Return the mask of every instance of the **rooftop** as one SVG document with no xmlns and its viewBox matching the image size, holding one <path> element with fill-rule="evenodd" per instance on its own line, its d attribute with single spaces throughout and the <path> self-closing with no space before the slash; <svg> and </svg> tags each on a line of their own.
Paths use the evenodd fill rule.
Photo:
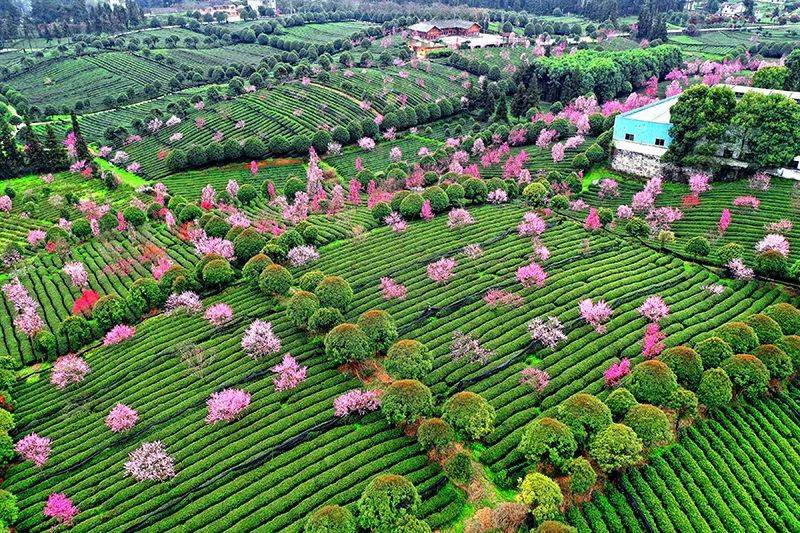
<svg viewBox="0 0 800 533">
<path fill-rule="evenodd" d="M 644 106 L 622 114 L 620 116 L 633 120 L 656 123 L 666 124 L 670 122 L 670 109 L 677 101 L 677 96 L 673 96 Z"/>
<path fill-rule="evenodd" d="M 459 19 L 444 19 L 442 20 L 435 20 L 419 22 L 408 27 L 410 30 L 424 32 L 430 31 L 434 27 L 441 29 L 450 28 L 454 28 L 467 29 L 473 26 L 475 22 Z"/>
</svg>

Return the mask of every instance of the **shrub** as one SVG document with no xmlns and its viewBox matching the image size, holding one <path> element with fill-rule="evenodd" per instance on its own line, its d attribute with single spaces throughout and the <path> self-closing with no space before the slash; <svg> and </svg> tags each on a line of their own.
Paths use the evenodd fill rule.
<svg viewBox="0 0 800 533">
<path fill-rule="evenodd" d="M 706 406 L 710 410 L 716 409 L 728 404 L 732 398 L 732 383 L 727 373 L 722 368 L 712 368 L 704 372 L 698 389 L 698 401 Z"/>
<path fill-rule="evenodd" d="M 302 328 L 306 328 L 311 317 L 320 307 L 319 300 L 313 293 L 300 290 L 293 293 L 287 305 L 287 314 L 291 322 L 297 327 Z"/>
<path fill-rule="evenodd" d="M 394 474 L 381 474 L 372 479 L 367 485 L 357 503 L 359 525 L 366 529 L 373 529 L 383 526 L 388 526 L 406 514 L 413 515 L 420 503 L 420 497 L 412 482 L 403 476 Z"/>
<path fill-rule="evenodd" d="M 447 194 L 440 186 L 434 186 L 427 189 L 423 194 L 423 198 L 428 200 L 434 213 L 440 213 L 445 211 L 450 205 L 450 200 Z"/>
<path fill-rule="evenodd" d="M 465 198 L 477 204 L 486 202 L 488 192 L 486 184 L 482 179 L 471 177 L 464 184 L 464 188 Z"/>
<path fill-rule="evenodd" d="M 92 233 L 90 222 L 86 218 L 81 218 L 74 221 L 72 227 L 72 232 L 75 237 L 80 240 L 83 240 L 90 236 Z"/>
<path fill-rule="evenodd" d="M 313 313 L 308 322 L 308 326 L 310 330 L 319 333 L 324 333 L 330 330 L 337 325 L 344 322 L 344 317 L 338 309 L 327 307 L 322 307 Z"/>
<path fill-rule="evenodd" d="M 747 397 L 755 397 L 766 393 L 768 383 L 770 378 L 769 371 L 762 361 L 753 355 L 745 354 L 738 354 L 722 362 L 721 368 L 726 371 L 737 393 L 742 394 Z"/>
<path fill-rule="evenodd" d="M 674 437 L 666 414 L 660 408 L 647 404 L 638 404 L 630 409 L 624 418 L 624 424 L 633 429 L 645 447 L 650 447 L 656 445 L 663 445 L 672 441 Z"/>
<path fill-rule="evenodd" d="M 789 270 L 788 262 L 786 257 L 776 250 L 769 250 L 755 255 L 755 270 L 764 275 L 771 277 L 781 278 L 786 276 Z"/>
<path fill-rule="evenodd" d="M 324 343 L 326 356 L 333 362 L 338 365 L 353 361 L 362 361 L 372 354 L 369 339 L 358 325 L 349 323 L 343 323 L 333 328 L 325 337 Z"/>
<path fill-rule="evenodd" d="M 57 339 L 50 331 L 44 330 L 40 330 L 33 338 L 34 351 L 40 360 L 45 361 L 54 359 L 57 354 Z"/>
<path fill-rule="evenodd" d="M 663 362 L 658 360 L 649 360 L 637 364 L 633 369 L 628 380 L 627 387 L 639 402 L 660 405 L 664 404 L 678 387 L 676 374 Z"/>
<path fill-rule="evenodd" d="M 384 202 L 377 202 L 372 208 L 371 212 L 373 217 L 377 222 L 382 224 L 384 221 L 384 219 L 392 213 L 392 209 L 388 203 Z"/>
<path fill-rule="evenodd" d="M 695 346 L 695 350 L 701 358 L 702 363 L 705 369 L 714 368 L 719 367 L 722 361 L 735 354 L 728 343 L 718 337 L 710 337 L 700 342 Z"/>
<path fill-rule="evenodd" d="M 402 201 L 407 197 L 413 193 L 407 190 L 401 190 L 394 193 L 391 199 L 390 204 L 392 211 L 399 212 Z"/>
<path fill-rule="evenodd" d="M 750 316 L 744 322 L 751 327 L 755 333 L 759 344 L 770 344 L 775 342 L 783 336 L 781 328 L 779 324 L 767 315 L 762 313 L 758 313 Z"/>
<path fill-rule="evenodd" d="M 639 462 L 643 448 L 643 444 L 633 429 L 623 424 L 613 423 L 597 434 L 590 444 L 589 453 L 602 471 L 608 473 L 629 468 Z"/>
<path fill-rule="evenodd" d="M 204 285 L 214 287 L 222 287 L 232 282 L 235 278 L 235 274 L 229 262 L 223 258 L 219 258 L 211 261 L 203 268 L 202 274 Z"/>
<path fill-rule="evenodd" d="M 207 222 L 204 227 L 206 234 L 210 237 L 224 238 L 231 229 L 231 225 L 229 223 L 217 216 L 212 216 Z"/>
<path fill-rule="evenodd" d="M 314 291 L 321 280 L 322 281 L 325 277 L 324 271 L 316 270 L 312 270 L 307 272 L 300 277 L 298 281 L 298 285 L 302 290 L 310 292 L 314 292 Z"/>
<path fill-rule="evenodd" d="M 239 201 L 246 205 L 250 204 L 258 195 L 258 191 L 252 184 L 246 183 L 240 187 L 238 192 L 237 197 Z"/>
<path fill-rule="evenodd" d="M 552 197 L 550 204 L 551 208 L 555 210 L 564 210 L 568 209 L 569 205 L 569 200 L 564 194 L 559 194 Z"/>
<path fill-rule="evenodd" d="M 544 205 L 546 197 L 548 193 L 547 189 L 542 182 L 534 182 L 525 186 L 522 193 L 523 199 L 530 205 L 536 207 L 540 207 Z"/>
<path fill-rule="evenodd" d="M 536 533 L 575 533 L 579 530 L 573 527 L 558 521 L 552 520 L 546 520 L 541 523 L 534 531 Z"/>
<path fill-rule="evenodd" d="M 463 186 L 458 183 L 450 183 L 446 188 L 446 193 L 448 201 L 450 207 L 463 207 L 465 204 L 465 191 Z"/>
<path fill-rule="evenodd" d="M 268 264 L 260 274 L 258 283 L 261 290 L 271 296 L 278 295 L 283 295 L 287 294 L 292 283 L 293 279 L 292 274 L 283 266 L 275 264 Z"/>
<path fill-rule="evenodd" d="M 293 202 L 295 200 L 295 196 L 297 192 L 305 191 L 306 187 L 306 183 L 302 180 L 294 176 L 292 176 L 287 179 L 283 190 L 285 196 L 289 202 Z"/>
<path fill-rule="evenodd" d="M 594 469 L 588 460 L 583 457 L 579 457 L 570 461 L 568 472 L 570 476 L 570 490 L 574 493 L 584 495 L 590 490 L 596 481 L 597 475 Z"/>
<path fill-rule="evenodd" d="M 138 208 L 134 207 L 129 207 L 123 210 L 123 216 L 125 221 L 134 227 L 138 227 L 142 225 L 147 219 L 146 213 L 142 210 Z"/>
<path fill-rule="evenodd" d="M 759 343 L 755 331 L 747 324 L 743 322 L 730 322 L 716 329 L 716 335 L 727 343 L 735 353 L 749 353 L 757 347 Z"/>
<path fill-rule="evenodd" d="M 605 158 L 605 153 L 603 149 L 596 143 L 589 146 L 585 153 L 589 161 L 593 164 L 598 163 Z"/>
<path fill-rule="evenodd" d="M 532 422 L 526 426 L 517 449 L 533 467 L 537 467 L 540 463 L 545 463 L 560 469 L 574 456 L 578 446 L 571 429 L 565 424 L 555 419 L 548 417 L 543 417 Z"/>
<path fill-rule="evenodd" d="M 695 236 L 688 241 L 685 247 L 686 254 L 696 257 L 707 257 L 711 251 L 711 247 L 708 239 L 702 236 Z"/>
<path fill-rule="evenodd" d="M 358 320 L 358 324 L 367 336 L 372 344 L 374 350 L 385 354 L 389 348 L 399 335 L 394 320 L 388 312 L 377 309 L 372 309 L 361 314 Z"/>
<path fill-rule="evenodd" d="M 355 519 L 350 511 L 338 505 L 325 505 L 312 513 L 306 521 L 303 529 L 304 533 L 356 533 L 356 528 Z"/>
<path fill-rule="evenodd" d="M 97 323 L 100 328 L 105 331 L 111 329 L 112 327 L 121 323 L 125 320 L 127 311 L 123 299 L 116 295 L 108 295 L 100 298 L 95 304 L 92 310 L 92 317 Z"/>
<path fill-rule="evenodd" d="M 8 491 L 0 489 L 0 525 L 7 527 L 11 526 L 17 521 L 19 514 L 19 510 L 16 496 Z"/>
<path fill-rule="evenodd" d="M 778 303 L 765 308 L 762 313 L 775 321 L 780 327 L 784 335 L 795 335 L 800 333 L 800 310 L 788 303 Z"/>
<path fill-rule="evenodd" d="M 250 259 L 258 254 L 267 243 L 265 237 L 252 228 L 245 228 L 233 241 L 234 253 L 239 264 L 243 265 Z"/>
<path fill-rule="evenodd" d="M 721 264 L 726 265 L 732 260 L 734 259 L 743 257 L 744 253 L 741 245 L 737 243 L 728 243 L 717 250 L 716 254 Z"/>
<path fill-rule="evenodd" d="M 617 387 L 609 394 L 605 401 L 614 419 L 619 420 L 627 413 L 629 409 L 638 403 L 631 392 L 627 389 L 623 387 Z"/>
<path fill-rule="evenodd" d="M 800 336 L 794 335 L 787 335 L 776 342 L 776 345 L 786 352 L 789 356 L 795 369 L 800 368 Z"/>
<path fill-rule="evenodd" d="M 773 344 L 765 344 L 758 347 L 752 354 L 762 361 L 769 372 L 771 379 L 783 380 L 789 377 L 793 372 L 793 366 L 792 361 L 785 351 Z"/>
<path fill-rule="evenodd" d="M 202 216 L 203 212 L 201 208 L 194 204 L 188 204 L 182 208 L 178 214 L 178 222 L 182 224 L 193 220 L 198 219 Z"/>
<path fill-rule="evenodd" d="M 688 346 L 679 346 L 666 349 L 658 358 L 669 367 L 675 374 L 679 384 L 691 390 L 695 390 L 699 384 L 703 370 L 703 364 L 701 359 L 697 352 Z"/>
<path fill-rule="evenodd" d="M 450 424 L 457 432 L 461 432 L 473 440 L 479 440 L 493 431 L 496 413 L 493 407 L 481 396 L 475 393 L 467 391 L 462 391 L 454 395 L 446 401 L 443 407 L 443 419 Z"/>
<path fill-rule="evenodd" d="M 443 469 L 448 479 L 455 482 L 467 485 L 472 481 L 473 475 L 473 471 L 472 462 L 469 455 L 463 452 L 459 452 L 444 461 Z"/>
<path fill-rule="evenodd" d="M 526 505 L 530 508 L 534 518 L 538 521 L 543 521 L 558 517 L 560 513 L 560 508 L 563 502 L 563 496 L 560 488 L 558 484 L 550 478 L 538 472 L 533 472 L 527 474 L 520 484 L 519 493 L 517 497 L 518 501 Z"/>
<path fill-rule="evenodd" d="M 582 393 L 577 393 L 564 400 L 557 408 L 556 418 L 570 427 L 579 446 L 583 447 L 598 432 L 612 423 L 611 411 L 606 405 L 593 395 Z"/>
<path fill-rule="evenodd" d="M 245 264 L 242 270 L 242 278 L 246 281 L 253 287 L 257 287 L 258 285 L 260 275 L 267 265 L 272 264 L 272 260 L 264 254 L 259 253 L 251 257 Z"/>
<path fill-rule="evenodd" d="M 585 153 L 578 153 L 573 159 L 572 164 L 572 168 L 578 171 L 584 171 L 588 169 L 591 165 L 590 161 Z"/>
<path fill-rule="evenodd" d="M 422 343 L 415 340 L 403 339 L 393 344 L 388 351 L 384 366 L 387 372 L 392 376 L 399 379 L 420 379 L 427 375 L 432 369 L 433 365 L 433 357 Z"/>
<path fill-rule="evenodd" d="M 400 202 L 399 210 L 402 216 L 409 219 L 419 218 L 422 207 L 425 199 L 419 193 L 410 193 Z"/>
<path fill-rule="evenodd" d="M 626 224 L 625 227 L 626 232 L 633 236 L 642 237 L 646 236 L 649 232 L 649 226 L 647 222 L 638 217 L 634 217 L 630 218 Z"/>
<path fill-rule="evenodd" d="M 0 433 L 7 433 L 15 427 L 14 418 L 12 414 L 8 411 L 6 409 L 0 408 Z"/>
<path fill-rule="evenodd" d="M 388 421 L 394 424 L 413 424 L 419 417 L 430 416 L 434 408 L 432 394 L 428 387 L 416 380 L 397 380 L 388 386 L 382 397 L 382 410 Z"/>
<path fill-rule="evenodd" d="M 693 392 L 684 388 L 678 388 L 669 399 L 666 405 L 668 408 L 673 410 L 678 422 L 682 419 L 692 419 L 697 416 L 698 410 L 698 396 Z"/>
<path fill-rule="evenodd" d="M 110 211 L 105 214 L 101 216 L 98 222 L 99 227 L 102 232 L 108 232 L 117 228 L 118 224 L 118 220 L 115 212 Z"/>
<path fill-rule="evenodd" d="M 418 441 L 421 447 L 426 450 L 432 450 L 443 451 L 447 449 L 453 441 L 455 437 L 454 431 L 448 423 L 439 418 L 432 418 L 423 420 L 418 429 L 417 434 Z"/>
<path fill-rule="evenodd" d="M 332 307 L 340 310 L 344 312 L 347 308 L 352 300 L 353 296 L 353 292 L 348 282 L 340 276 L 327 276 L 317 285 L 314 292 L 319 297 L 321 307 Z"/>
</svg>

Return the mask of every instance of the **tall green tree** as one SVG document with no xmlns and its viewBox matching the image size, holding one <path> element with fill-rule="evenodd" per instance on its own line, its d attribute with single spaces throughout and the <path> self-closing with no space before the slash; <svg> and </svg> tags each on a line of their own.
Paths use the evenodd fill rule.
<svg viewBox="0 0 800 533">
<path fill-rule="evenodd" d="M 4 117 L 0 117 L 0 176 L 5 177 L 14 177 L 19 175 L 23 172 L 24 166 L 24 158 L 14 138 L 11 128 Z"/>
<path fill-rule="evenodd" d="M 672 142 L 663 159 L 685 166 L 714 167 L 716 163 L 715 155 L 725 137 L 736 107 L 736 97 L 730 88 L 722 86 L 710 88 L 702 83 L 689 88 L 682 94 L 670 110 L 672 125 L 669 132 Z"/>
<path fill-rule="evenodd" d="M 732 120 L 735 135 L 745 145 L 742 158 L 757 169 L 783 167 L 790 165 L 792 161 L 800 152 L 800 106 L 795 101 L 780 94 L 766 94 L 748 93 L 737 104 Z"/>
<path fill-rule="evenodd" d="M 784 64 L 788 71 L 788 75 L 785 81 L 785 90 L 800 91 L 800 49 L 794 49 L 786 58 Z"/>
<path fill-rule="evenodd" d="M 78 160 L 84 160 L 88 162 L 92 160 L 92 157 L 90 153 L 86 142 L 82 135 L 77 117 L 74 111 L 71 114 L 71 123 L 72 131 L 76 137 L 76 141 L 75 146 Z"/>
<path fill-rule="evenodd" d="M 49 123 L 46 128 L 46 137 L 44 145 L 47 162 L 48 171 L 54 171 L 66 169 L 69 165 L 66 149 L 63 144 L 57 137 L 54 128 Z"/>
<path fill-rule="evenodd" d="M 28 163 L 28 167 L 35 172 L 41 172 L 48 169 L 48 163 L 43 145 L 31 126 L 29 120 L 25 120 L 24 136 L 23 140 L 26 147 L 26 155 Z"/>
</svg>

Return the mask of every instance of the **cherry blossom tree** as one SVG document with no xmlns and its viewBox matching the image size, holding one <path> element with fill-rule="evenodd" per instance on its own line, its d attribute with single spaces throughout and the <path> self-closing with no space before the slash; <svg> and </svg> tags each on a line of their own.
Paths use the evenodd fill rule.
<svg viewBox="0 0 800 533">
<path fill-rule="evenodd" d="M 397 282 L 390 277 L 382 277 L 381 280 L 380 286 L 383 298 L 387 300 L 394 299 L 405 299 L 407 294 L 407 290 L 405 286 Z"/>
<path fill-rule="evenodd" d="M 429 278 L 438 284 L 445 283 L 452 277 L 454 269 L 457 263 L 455 259 L 445 257 L 427 265 L 427 273 Z"/>
<path fill-rule="evenodd" d="M 534 389 L 535 392 L 540 393 L 549 385 L 551 379 L 549 373 L 541 369 L 530 367 L 522 370 L 521 372 L 520 383 Z"/>
<path fill-rule="evenodd" d="M 543 287 L 548 275 L 546 271 L 537 263 L 532 261 L 532 262 L 526 265 L 519 267 L 516 272 L 516 278 L 521 283 L 524 288 Z"/>
<path fill-rule="evenodd" d="M 376 390 L 365 390 L 354 389 L 337 397 L 334 401 L 334 415 L 337 417 L 343 417 L 355 413 L 362 415 L 368 412 L 377 410 L 381 406 L 380 392 Z"/>
<path fill-rule="evenodd" d="M 724 235 L 730 225 L 732 219 L 730 209 L 724 208 L 721 213 L 717 228 L 719 234 Z"/>
<path fill-rule="evenodd" d="M 279 392 L 296 388 L 302 382 L 306 380 L 307 366 L 301 366 L 297 363 L 296 359 L 289 354 L 285 354 L 281 363 L 271 368 L 271 371 L 276 374 L 274 378 L 275 390 Z"/>
<path fill-rule="evenodd" d="M 281 341 L 273 331 L 271 323 L 257 319 L 249 326 L 244 335 L 241 343 L 242 347 L 247 354 L 254 359 L 258 360 L 260 358 L 279 352 L 281 348 Z"/>
<path fill-rule="evenodd" d="M 596 231 L 602 227 L 598 212 L 595 207 L 591 207 L 584 222 L 584 228 L 588 231 Z"/>
<path fill-rule="evenodd" d="M 212 394 L 206 403 L 208 412 L 206 418 L 206 424 L 212 424 L 221 421 L 229 422 L 235 420 L 243 410 L 249 406 L 251 400 L 251 396 L 246 390 L 230 388 Z"/>
<path fill-rule="evenodd" d="M 21 455 L 26 460 L 33 462 L 35 466 L 42 467 L 47 461 L 51 453 L 51 439 L 46 437 L 42 437 L 35 433 L 31 433 L 17 442 L 15 446 L 15 451 Z"/>
<path fill-rule="evenodd" d="M 587 298 L 579 302 L 579 310 L 581 318 L 588 324 L 592 325 L 596 332 L 601 333 L 605 333 L 606 329 L 605 325 L 608 321 L 613 313 L 611 307 L 603 300 L 599 300 L 595 303 L 590 299 Z"/>
<path fill-rule="evenodd" d="M 103 344 L 105 346 L 109 346 L 118 344 L 126 340 L 132 338 L 135 334 L 137 328 L 123 324 L 118 324 L 108 331 L 104 337 Z"/>
<path fill-rule="evenodd" d="M 533 212 L 526 212 L 523 216 L 523 220 L 517 227 L 517 231 L 520 236 L 525 237 L 531 236 L 538 237 L 546 230 L 546 222 L 537 214 Z"/>
<path fill-rule="evenodd" d="M 233 317 L 233 310 L 230 305 L 221 302 L 212 305 L 207 308 L 204 314 L 204 319 L 208 321 L 213 327 L 221 327 L 229 323 Z"/>
<path fill-rule="evenodd" d="M 91 368 L 85 360 L 73 354 L 68 354 L 57 358 L 53 365 L 50 382 L 59 389 L 63 390 L 70 384 L 82 382 L 91 370 Z"/>
<path fill-rule="evenodd" d="M 660 330 L 660 325 L 656 322 L 651 322 L 646 328 L 642 343 L 642 355 L 647 359 L 653 358 L 659 355 L 665 348 L 663 341 L 667 336 Z"/>
<path fill-rule="evenodd" d="M 113 433 L 117 433 L 126 432 L 133 428 L 138 420 L 139 416 L 136 410 L 122 403 L 118 403 L 110 411 L 105 420 L 105 423 Z"/>
<path fill-rule="evenodd" d="M 622 379 L 630 373 L 631 367 L 630 359 L 624 358 L 621 361 L 614 363 L 605 370 L 604 377 L 605 385 L 610 388 L 618 386 Z"/>
<path fill-rule="evenodd" d="M 451 229 L 458 229 L 474 223 L 474 219 L 467 210 L 461 208 L 451 209 L 448 215 L 448 227 Z"/>
<path fill-rule="evenodd" d="M 545 319 L 538 317 L 530 321 L 527 325 L 528 331 L 532 339 L 538 341 L 543 345 L 554 350 L 559 343 L 567 338 L 564 332 L 564 328 L 558 317 L 550 316 Z"/>
<path fill-rule="evenodd" d="M 649 296 L 637 310 L 643 316 L 652 322 L 659 322 L 669 314 L 670 310 L 669 306 L 664 301 L 662 297 L 658 295 L 652 295 L 654 296 Z"/>
<path fill-rule="evenodd" d="M 470 334 L 463 333 L 457 329 L 453 334 L 453 338 L 450 349 L 450 355 L 453 360 L 460 360 L 465 359 L 472 363 L 486 364 L 494 355 L 494 352 L 482 346 L 478 340 Z"/>
<path fill-rule="evenodd" d="M 54 518 L 59 525 L 71 526 L 74 518 L 79 512 L 78 507 L 63 493 L 51 493 L 49 496 L 43 511 L 45 517 L 50 518 Z"/>
<path fill-rule="evenodd" d="M 163 443 L 159 441 L 145 442 L 136 450 L 129 454 L 129 460 L 124 464 L 125 474 L 132 477 L 139 482 L 147 480 L 160 481 L 164 481 L 175 476 L 174 460 L 168 453 Z"/>
</svg>

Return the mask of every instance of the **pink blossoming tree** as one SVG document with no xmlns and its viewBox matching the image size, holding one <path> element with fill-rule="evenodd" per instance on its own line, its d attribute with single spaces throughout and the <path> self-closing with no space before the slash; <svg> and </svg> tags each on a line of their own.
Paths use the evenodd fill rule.
<svg viewBox="0 0 800 533">
<path fill-rule="evenodd" d="M 305 381 L 308 367 L 299 365 L 294 357 L 289 354 L 285 354 L 281 363 L 271 368 L 271 371 L 276 374 L 274 380 L 275 390 L 280 392 L 296 388 L 301 382 Z"/>
<path fill-rule="evenodd" d="M 587 298 L 579 302 L 579 310 L 581 318 L 588 324 L 592 325 L 596 332 L 601 333 L 605 333 L 606 329 L 605 325 L 608 321 L 613 313 L 611 307 L 604 300 L 600 300 L 596 303 Z"/>
<path fill-rule="evenodd" d="M 206 418 L 206 424 L 212 424 L 221 421 L 229 422 L 237 418 L 241 412 L 249 406 L 251 399 L 251 395 L 246 391 L 239 389 L 229 388 L 212 394 L 206 403 L 208 411 Z"/>
<path fill-rule="evenodd" d="M 273 331 L 271 323 L 257 319 L 249 326 L 244 335 L 241 343 L 242 347 L 247 354 L 254 359 L 258 360 L 260 358 L 279 352 L 281 348 L 281 341 Z"/>
<path fill-rule="evenodd" d="M 113 433 L 127 432 L 134 427 L 139 417 L 138 412 L 134 409 L 122 403 L 119 403 L 111 409 L 105 420 L 105 423 Z"/>
<path fill-rule="evenodd" d="M 91 370 L 91 368 L 85 360 L 73 354 L 68 354 L 57 358 L 53 365 L 50 382 L 58 388 L 62 390 L 71 384 L 82 382 Z"/>
<path fill-rule="evenodd" d="M 50 518 L 54 518 L 59 525 L 71 526 L 74 518 L 79 512 L 78 507 L 63 493 L 50 493 L 43 512 L 45 517 Z"/>
<path fill-rule="evenodd" d="M 139 482 L 147 480 L 158 481 L 164 481 L 175 476 L 174 459 L 168 454 L 166 449 L 162 442 L 158 441 L 152 442 L 145 442 L 136 450 L 129 454 L 129 460 L 124 464 L 125 474 L 132 477 Z"/>
<path fill-rule="evenodd" d="M 15 446 L 15 451 L 21 455 L 26 460 L 33 462 L 35 466 L 42 467 L 47 461 L 51 453 L 51 439 L 46 437 L 42 437 L 35 433 L 31 433 L 17 442 Z"/>
</svg>

